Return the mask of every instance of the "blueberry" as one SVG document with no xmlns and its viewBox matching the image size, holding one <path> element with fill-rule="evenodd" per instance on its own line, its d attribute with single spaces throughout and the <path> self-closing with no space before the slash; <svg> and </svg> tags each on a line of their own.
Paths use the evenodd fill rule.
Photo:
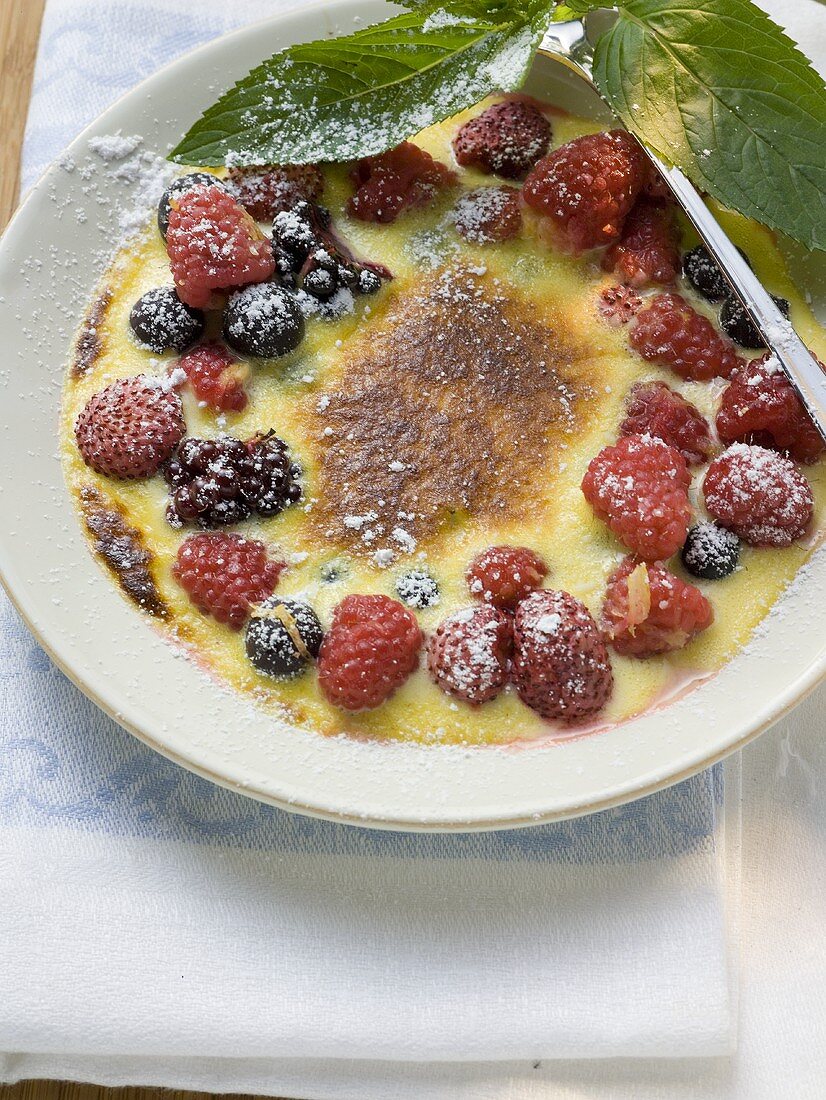
<svg viewBox="0 0 826 1100">
<path fill-rule="evenodd" d="M 740 541 L 734 533 L 711 522 L 703 522 L 690 529 L 681 553 L 683 564 L 687 571 L 695 577 L 710 580 L 721 579 L 731 574 L 737 568 L 739 557 Z"/>
<path fill-rule="evenodd" d="M 376 293 L 381 288 L 382 284 L 381 278 L 373 271 L 367 268 L 364 268 L 359 271 L 358 276 L 357 288 L 360 294 L 371 294 Z"/>
<path fill-rule="evenodd" d="M 738 299 L 733 296 L 725 300 L 720 315 L 720 324 L 729 337 L 742 347 L 752 349 L 757 349 L 765 346 L 763 340 Z M 789 319 L 790 311 L 790 303 L 785 299 L 772 295 L 773 300 L 785 318 Z"/>
<path fill-rule="evenodd" d="M 162 239 L 166 241 L 169 217 L 171 209 L 171 201 L 180 197 L 189 190 L 196 186 L 203 186 L 215 185 L 223 187 L 222 181 L 212 174 L 201 172 L 195 172 L 175 179 L 164 192 L 159 202 L 157 217 L 158 226 Z"/>
<path fill-rule="evenodd" d="M 313 268 L 323 270 L 336 277 L 339 265 L 338 261 L 324 248 L 319 248 L 312 255 Z"/>
<path fill-rule="evenodd" d="M 302 288 L 305 292 L 321 300 L 326 300 L 334 294 L 337 288 L 335 275 L 323 268 L 318 267 L 311 270 L 303 277 Z"/>
<path fill-rule="evenodd" d="M 339 286 L 346 288 L 351 288 L 355 286 L 358 280 L 358 272 L 348 265 L 339 262 L 336 269 L 336 278 Z"/>
<path fill-rule="evenodd" d="M 199 310 L 193 309 L 182 303 L 173 286 L 164 286 L 147 291 L 133 306 L 130 314 L 129 323 L 137 339 L 152 351 L 158 354 L 167 350 L 182 351 L 201 337 L 205 328 L 204 314 Z"/>
<path fill-rule="evenodd" d="M 279 679 L 292 679 L 301 674 L 311 659 L 317 657 L 323 638 L 323 632 L 319 619 L 311 606 L 300 600 L 271 597 L 254 609 L 246 630 L 245 647 L 248 658 L 259 671 Z"/>
<path fill-rule="evenodd" d="M 396 591 L 400 598 L 407 606 L 421 609 L 438 604 L 440 599 L 439 587 L 436 581 L 426 572 L 422 570 L 413 570 L 398 577 L 395 583 Z"/>
<path fill-rule="evenodd" d="M 710 302 L 718 302 L 729 296 L 731 292 L 729 285 L 722 272 L 705 246 L 701 244 L 687 252 L 683 258 L 683 273 L 693 288 Z M 738 248 L 740 254 L 751 267 L 749 259 L 745 252 Z"/>
<path fill-rule="evenodd" d="M 347 569 L 343 563 L 337 560 L 332 560 L 323 564 L 320 571 L 321 580 L 327 584 L 332 584 L 336 582 L 346 575 Z"/>
<path fill-rule="evenodd" d="M 300 265 L 296 263 L 292 256 L 273 241 L 273 251 L 276 267 L 276 277 L 279 283 L 284 286 L 294 290 L 297 285 L 297 275 Z"/>
<path fill-rule="evenodd" d="M 272 237 L 274 244 L 289 254 L 297 261 L 303 261 L 318 243 L 315 231 L 309 221 L 301 216 L 300 208 L 309 204 L 299 203 L 293 210 L 280 212 L 276 216 L 273 223 Z"/>
<path fill-rule="evenodd" d="M 295 297 L 285 289 L 273 283 L 261 283 L 245 287 L 230 295 L 223 317 L 223 335 L 228 344 L 240 353 L 263 358 L 272 358 L 286 355 L 301 344 L 305 329 L 304 319 Z"/>
</svg>

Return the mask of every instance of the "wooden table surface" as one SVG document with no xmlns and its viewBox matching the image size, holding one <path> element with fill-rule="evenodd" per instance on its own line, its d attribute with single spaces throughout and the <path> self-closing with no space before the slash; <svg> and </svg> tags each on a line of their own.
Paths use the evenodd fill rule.
<svg viewBox="0 0 826 1100">
<path fill-rule="evenodd" d="M 0 0 L 0 232 L 5 227 L 15 208 L 18 200 L 20 154 L 44 0 Z M 198 1100 L 210 1094 L 151 1088 L 126 1088 L 108 1089 L 96 1086 L 55 1081 L 26 1081 L 14 1086 L 0 1086 L 0 1100 Z M 234 1100 L 252 1100 L 237 1096 Z M 113 3 L 113 18 L 117 8 Z"/>
</svg>

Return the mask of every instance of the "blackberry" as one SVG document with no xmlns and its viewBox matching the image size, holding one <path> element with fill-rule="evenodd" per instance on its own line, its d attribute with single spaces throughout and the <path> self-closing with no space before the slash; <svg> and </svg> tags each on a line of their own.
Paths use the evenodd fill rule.
<svg viewBox="0 0 826 1100">
<path fill-rule="evenodd" d="M 683 274 L 693 288 L 706 299 L 712 302 L 718 302 L 730 296 L 731 289 L 721 270 L 705 246 L 700 244 L 683 255 Z M 738 247 L 738 251 L 747 264 L 751 265 L 749 258 L 743 250 Z"/>
<path fill-rule="evenodd" d="M 437 605 L 440 601 L 440 593 L 439 586 L 435 579 L 423 570 L 412 570 L 396 578 L 395 588 L 400 600 L 409 607 L 420 609 Z"/>
<path fill-rule="evenodd" d="M 217 177 L 209 173 L 201 172 L 194 172 L 176 179 L 166 188 L 159 202 L 157 216 L 158 227 L 162 239 L 166 242 L 171 202 L 179 198 L 186 192 L 197 186 L 223 186 L 223 182 Z"/>
<path fill-rule="evenodd" d="M 762 338 L 748 316 L 740 301 L 732 295 L 723 304 L 720 315 L 720 324 L 729 337 L 742 347 L 752 349 L 762 348 L 765 346 Z M 790 303 L 785 299 L 771 294 L 772 299 L 787 320 L 790 314 Z"/>
<path fill-rule="evenodd" d="M 275 516 L 301 497 L 300 466 L 290 461 L 287 445 L 271 432 L 265 435 L 255 436 L 244 442 L 228 435 L 212 440 L 187 438 L 180 443 L 164 468 L 164 477 L 171 491 L 166 520 L 176 529 L 192 521 L 207 529 L 244 521 L 254 512 L 263 517 Z"/>
<path fill-rule="evenodd" d="M 696 577 L 709 580 L 721 579 L 731 574 L 737 567 L 739 558 L 740 540 L 732 531 L 710 522 L 703 522 L 690 529 L 681 553 L 683 565 L 689 573 Z"/>
<path fill-rule="evenodd" d="M 301 674 L 311 659 L 317 658 L 323 638 L 323 632 L 319 619 L 310 605 L 300 600 L 278 598 L 273 595 L 255 608 L 246 629 L 245 647 L 248 658 L 259 671 L 279 679 L 292 679 Z"/>
<path fill-rule="evenodd" d="M 235 350 L 243 354 L 264 358 L 280 357 L 294 350 L 300 344 L 305 332 L 304 319 L 295 297 L 282 287 L 271 283 L 260 283 L 245 287 L 230 295 L 223 317 L 223 332 L 226 342 Z"/>
<path fill-rule="evenodd" d="M 170 350 L 181 352 L 194 343 L 202 336 L 205 328 L 204 312 L 184 305 L 173 286 L 163 286 L 148 291 L 137 300 L 131 310 L 129 320 L 130 326 L 138 341 L 157 354 Z"/>
</svg>

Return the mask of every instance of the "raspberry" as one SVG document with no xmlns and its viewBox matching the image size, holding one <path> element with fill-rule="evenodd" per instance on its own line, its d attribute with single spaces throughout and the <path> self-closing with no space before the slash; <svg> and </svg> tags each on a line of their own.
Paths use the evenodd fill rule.
<svg viewBox="0 0 826 1100">
<path fill-rule="evenodd" d="M 235 630 L 240 630 L 248 616 L 252 605 L 261 602 L 271 595 L 285 566 L 284 562 L 270 559 L 265 545 L 261 541 L 246 539 L 234 533 L 202 533 L 192 534 L 180 545 L 172 571 L 174 577 L 200 611 Z"/>
<path fill-rule="evenodd" d="M 590 463 L 582 482 L 582 491 L 596 513 L 628 548 L 645 560 L 656 561 L 667 559 L 681 547 L 686 537 L 690 515 L 688 488 L 690 480 L 684 457 L 676 449 L 650 436 L 629 435 L 622 438 L 615 445 L 604 448 Z"/>
<path fill-rule="evenodd" d="M 480 188 L 466 193 L 458 201 L 454 209 L 453 216 L 457 231 L 468 241 L 485 244 L 510 239 L 519 233 L 522 223 L 522 215 L 518 191 L 509 186 Z"/>
<path fill-rule="evenodd" d="M 695 636 L 709 626 L 714 618 L 712 606 L 699 589 L 677 577 L 660 565 L 640 563 L 629 557 L 625 559 L 609 579 L 603 609 L 603 627 L 614 649 L 625 656 L 644 657 L 681 649 Z"/>
<path fill-rule="evenodd" d="M 627 400 L 627 416 L 620 426 L 620 435 L 649 435 L 659 439 L 680 452 L 688 465 L 703 463 L 708 460 L 712 449 L 712 442 L 709 425 L 697 408 L 661 381 L 653 381 L 645 383 L 638 383 L 632 387 Z"/>
<path fill-rule="evenodd" d="M 483 551 L 474 558 L 466 572 L 466 578 L 471 595 L 497 607 L 511 609 L 533 590 L 539 587 L 548 573 L 547 565 L 536 553 L 525 547 L 495 546 Z"/>
<path fill-rule="evenodd" d="M 172 201 L 167 234 L 167 246 L 172 274 L 179 296 L 184 303 L 194 308 L 205 308 L 210 302 L 213 291 L 264 281 L 274 273 L 275 263 L 270 242 L 250 216 L 221 186 L 197 186 Z"/>
<path fill-rule="evenodd" d="M 649 283 L 670 284 L 675 281 L 680 269 L 680 254 L 678 244 L 678 232 L 672 206 L 656 204 L 642 199 L 637 201 L 625 221 L 620 239 L 606 251 L 602 264 L 604 270 L 614 272 L 631 286 L 639 287 Z"/>
<path fill-rule="evenodd" d="M 498 695 L 507 682 L 509 657 L 511 644 L 511 626 L 509 616 L 493 607 L 477 607 L 460 611 L 444 620 L 427 642 L 428 668 L 434 680 L 443 691 L 459 698 L 472 705 L 477 705 L 491 700 Z"/>
<path fill-rule="evenodd" d="M 249 376 L 249 367 L 235 359 L 223 345 L 217 342 L 210 342 L 200 346 L 181 357 L 175 365 L 185 373 L 197 398 L 216 411 L 241 411 L 246 407 L 248 399 L 244 387 L 244 380 Z"/>
<path fill-rule="evenodd" d="M 332 624 L 322 643 L 318 664 L 319 686 L 329 702 L 343 709 L 353 712 L 376 707 L 390 697 L 417 667 L 423 635 L 413 614 L 397 601 L 384 595 L 349 595 L 334 608 Z"/>
<path fill-rule="evenodd" d="M 810 485 L 791 460 L 773 451 L 757 446 L 735 443 L 710 464 L 703 482 L 705 503 L 709 513 L 745 541 L 756 546 L 786 547 L 805 532 L 813 511 L 813 498 Z"/>
<path fill-rule="evenodd" d="M 646 181 L 642 189 L 642 194 L 645 198 L 657 203 L 670 203 L 674 201 L 673 194 L 657 168 L 650 161 L 647 166 Z"/>
<path fill-rule="evenodd" d="M 177 201 L 187 191 L 200 186 L 224 186 L 224 181 L 209 173 L 203 172 L 194 172 L 176 178 L 164 191 L 159 202 L 157 210 L 157 222 L 160 234 L 165 243 L 167 238 L 168 226 L 173 201 Z"/>
<path fill-rule="evenodd" d="M 136 376 L 114 382 L 90 398 L 78 416 L 75 426 L 75 437 L 84 462 L 98 473 L 117 478 L 132 479 L 152 476 L 169 457 L 186 430 L 179 396 L 164 387 L 158 379 L 146 376 Z"/>
<path fill-rule="evenodd" d="M 627 323 L 635 316 L 642 306 L 643 300 L 632 287 L 622 284 L 607 287 L 601 291 L 597 305 L 600 315 L 613 327 L 619 327 Z"/>
<path fill-rule="evenodd" d="M 456 182 L 457 174 L 413 143 L 403 142 L 399 146 L 380 154 L 361 159 L 351 171 L 350 177 L 356 188 L 354 195 L 349 199 L 347 209 L 352 216 L 362 221 L 386 223 L 393 222 L 405 209 L 426 205 L 441 190 Z"/>
<path fill-rule="evenodd" d="M 648 163 L 642 149 L 626 131 L 616 130 L 575 138 L 538 162 L 525 181 L 523 193 L 526 203 L 550 220 L 570 248 L 579 251 L 611 243 L 619 237 L 623 224 L 647 178 Z"/>
<path fill-rule="evenodd" d="M 547 118 L 532 104 L 523 100 L 513 99 L 494 104 L 459 128 L 453 140 L 453 151 L 458 164 L 512 179 L 522 178 L 547 151 L 551 136 L 551 126 Z"/>
<path fill-rule="evenodd" d="M 542 590 L 532 593 L 518 605 L 515 613 L 512 679 L 523 702 L 545 718 L 571 721 L 591 717 L 602 708 L 611 694 L 613 678 L 609 656 L 598 628 L 587 608 L 567 592 Z"/>
<path fill-rule="evenodd" d="M 256 221 L 272 222 L 278 213 L 289 210 L 299 201 L 317 201 L 323 192 L 324 180 L 320 167 L 315 164 L 301 165 L 276 165 L 230 168 L 226 185 L 228 190 Z"/>
<path fill-rule="evenodd" d="M 787 453 L 796 461 L 809 464 L 817 460 L 826 448 L 822 439 L 800 399 L 775 358 L 768 353 L 761 358 L 744 365 L 732 374 L 730 383 L 723 394 L 716 422 L 718 434 L 724 443 L 741 442 L 753 443 Z"/>
<path fill-rule="evenodd" d="M 673 293 L 662 293 L 653 298 L 650 306 L 639 313 L 629 338 L 631 346 L 645 359 L 670 367 L 681 377 L 697 381 L 706 381 L 715 376 L 728 377 L 741 361 L 731 343 L 719 335 L 710 320 L 695 311 L 683 297 Z"/>
</svg>

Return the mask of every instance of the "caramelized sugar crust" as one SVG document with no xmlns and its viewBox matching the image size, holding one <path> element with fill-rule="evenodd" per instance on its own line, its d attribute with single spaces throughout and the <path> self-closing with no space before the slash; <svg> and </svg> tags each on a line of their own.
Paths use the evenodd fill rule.
<svg viewBox="0 0 826 1100">
<path fill-rule="evenodd" d="M 106 500 L 98 490 L 91 486 L 85 486 L 80 494 L 83 517 L 95 548 L 104 560 L 127 596 L 146 611 L 157 618 L 168 619 L 171 612 L 157 588 L 150 569 L 154 554 L 145 544 L 142 533 L 128 523 L 123 509 Z"/>
<path fill-rule="evenodd" d="M 441 271 L 426 288 L 399 300 L 382 327 L 353 346 L 341 380 L 322 413 L 315 413 L 314 435 L 319 441 L 320 499 L 310 515 L 318 533 L 356 552 L 371 554 L 400 528 L 421 544 L 436 535 L 446 518 L 458 512 L 483 519 L 508 520 L 530 513 L 533 481 L 543 471 L 552 448 L 583 425 L 592 391 L 580 375 L 589 352 L 566 333 L 562 318 L 552 324 L 536 315 L 536 305 L 498 291 L 493 281 L 465 270 Z M 364 540 L 366 526 L 377 536 Z"/>
<path fill-rule="evenodd" d="M 105 317 L 108 309 L 113 300 L 113 291 L 106 287 L 95 298 L 83 322 L 77 339 L 71 371 L 73 378 L 83 377 L 93 366 L 103 351 L 103 341 L 98 330 Z"/>
</svg>

